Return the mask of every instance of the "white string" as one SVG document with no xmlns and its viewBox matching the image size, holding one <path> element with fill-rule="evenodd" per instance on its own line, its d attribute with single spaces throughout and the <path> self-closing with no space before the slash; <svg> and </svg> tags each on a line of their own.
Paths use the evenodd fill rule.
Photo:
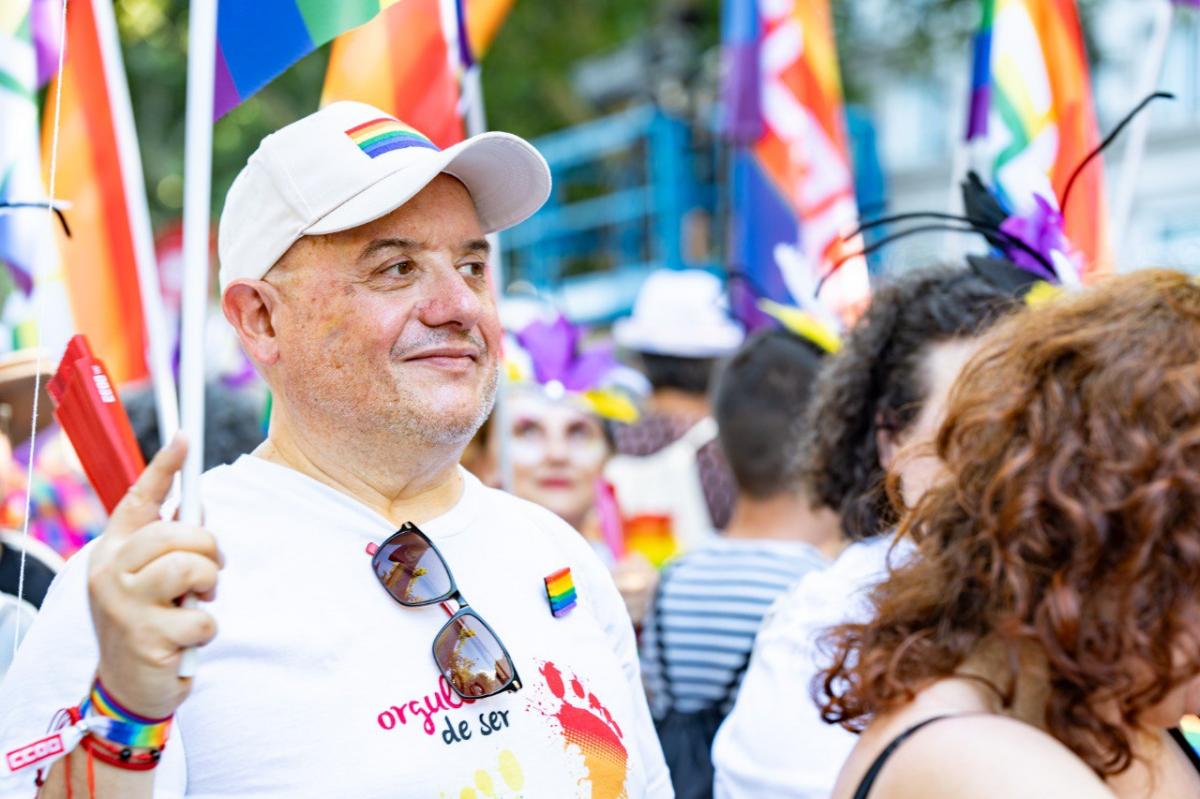
<svg viewBox="0 0 1200 799">
<path fill-rule="evenodd" d="M 17 596 L 18 604 L 22 601 L 26 569 L 35 455 L 39 397 L 41 384 L 40 331 L 37 316 L 37 305 L 34 303 L 32 315 L 35 346 L 35 370 L 26 485 Z M 68 0 L 63 0 L 59 23 L 59 48 L 57 70 L 55 82 L 55 99 L 49 175 L 47 190 L 47 219 L 52 231 L 55 223 L 54 214 L 58 149 L 60 130 L 61 90 L 67 41 L 66 20 Z M 13 651 L 15 652 L 20 642 L 21 614 L 17 614 L 14 635 Z"/>
</svg>

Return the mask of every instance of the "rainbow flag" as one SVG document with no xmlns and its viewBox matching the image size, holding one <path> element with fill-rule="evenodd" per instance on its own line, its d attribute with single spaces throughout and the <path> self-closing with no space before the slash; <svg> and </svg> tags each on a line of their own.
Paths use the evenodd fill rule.
<svg viewBox="0 0 1200 799">
<path fill-rule="evenodd" d="M 570 568 L 568 567 L 559 570 L 544 578 L 548 598 L 552 614 L 556 617 L 561 617 L 570 611 L 575 605 L 577 601 L 577 595 Z"/>
<path fill-rule="evenodd" d="M 474 58 L 482 58 L 497 34 L 504 20 L 514 4 L 516 0 L 466 0 L 465 11 L 465 19 L 467 38 Z"/>
<path fill-rule="evenodd" d="M 856 248 L 841 238 L 857 225 L 858 214 L 829 0 L 763 3 L 752 0 L 727 0 L 723 22 L 727 71 L 723 93 L 727 111 L 726 130 L 735 144 L 733 159 L 733 266 L 745 274 L 755 296 L 824 313 L 844 324 L 854 320 L 870 299 L 866 260 L 861 257 L 841 258 Z M 745 318 L 757 315 L 741 298 L 738 311 Z"/>
<path fill-rule="evenodd" d="M 38 344 L 56 356 L 73 332 L 53 233 L 57 223 L 44 208 L 26 208 L 0 211 L 0 268 L 6 268 L 10 286 L 0 310 L 0 351 Z M 48 200 L 41 173 L 37 98 L 39 63 L 38 40 L 48 32 L 39 28 L 39 23 L 50 24 L 54 15 L 38 15 L 46 6 L 29 0 L 0 0 L 0 203 L 42 203 Z"/>
<path fill-rule="evenodd" d="M 975 39 L 972 91 L 967 129 L 971 166 L 988 182 L 1011 211 L 1020 214 L 1033 211 L 1035 193 L 1058 205 L 1071 174 L 1100 142 L 1091 93 L 1088 61 L 1077 9 L 1073 0 L 982 0 L 983 20 Z M 1107 231 L 1102 164 L 1097 160 L 1080 177 L 1065 211 L 1066 235 L 1083 256 L 1082 273 L 1087 275 L 1112 269 Z"/>
<path fill-rule="evenodd" d="M 219 0 L 214 107 L 214 118 L 219 118 L 256 92 L 301 58 L 348 30 L 368 22 L 383 10 L 400 0 Z"/>
<path fill-rule="evenodd" d="M 77 331 L 86 335 L 97 354 L 103 359 L 113 380 L 120 384 L 147 378 L 146 338 L 130 220 L 129 200 L 123 185 L 122 163 L 106 75 L 114 74 L 125 80 L 116 56 L 106 51 L 97 24 L 97 13 L 112 14 L 111 5 L 98 11 L 98 5 L 109 0 L 71 0 L 67 17 L 67 51 L 63 71 L 46 95 L 53 99 L 55 90 L 62 92 L 58 153 L 56 196 L 72 204 L 66 213 L 71 225 L 71 239 L 56 231 L 67 291 Z M 47 103 L 42 124 L 44 171 L 48 174 L 53 132 L 53 103 Z"/>
<path fill-rule="evenodd" d="M 333 43 L 321 99 L 322 105 L 339 100 L 356 100 L 370 104 L 422 131 L 437 145 L 444 148 L 464 139 L 464 124 L 458 108 L 460 99 L 459 78 L 453 66 L 458 56 L 450 48 L 442 19 L 439 0 L 405 0 L 390 8 L 370 23 L 340 36 Z"/>
<path fill-rule="evenodd" d="M 355 100 L 371 104 L 423 132 L 439 147 L 446 147 L 464 139 L 461 84 L 462 72 L 483 56 L 515 0 L 458 0 L 453 4 L 431 0 L 406 0 L 389 8 L 371 22 L 337 37 L 332 46 L 321 102 L 325 104 L 340 100 Z"/>
</svg>

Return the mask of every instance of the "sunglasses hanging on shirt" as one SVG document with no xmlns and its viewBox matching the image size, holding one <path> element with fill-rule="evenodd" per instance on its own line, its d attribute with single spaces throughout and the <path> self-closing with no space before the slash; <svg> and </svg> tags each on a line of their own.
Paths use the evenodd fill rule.
<svg viewBox="0 0 1200 799">
<path fill-rule="evenodd" d="M 509 653 L 492 628 L 468 604 L 457 587 L 445 559 L 430 539 L 415 524 L 406 523 L 383 543 L 369 545 L 367 551 L 372 557 L 372 569 L 383 587 L 394 600 L 407 608 L 439 604 L 451 616 L 434 638 L 432 652 L 437 667 L 455 693 L 466 700 L 475 700 L 520 689 L 522 685 Z M 454 612 L 445 604 L 452 600 L 459 606 Z"/>
</svg>

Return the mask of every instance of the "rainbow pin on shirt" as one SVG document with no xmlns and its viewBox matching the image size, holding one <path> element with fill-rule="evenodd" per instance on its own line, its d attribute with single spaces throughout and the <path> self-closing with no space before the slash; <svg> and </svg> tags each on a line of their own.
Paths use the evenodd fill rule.
<svg viewBox="0 0 1200 799">
<path fill-rule="evenodd" d="M 565 567 L 544 578 L 549 605 L 553 616 L 562 617 L 576 606 L 577 594 L 570 568 Z"/>
</svg>

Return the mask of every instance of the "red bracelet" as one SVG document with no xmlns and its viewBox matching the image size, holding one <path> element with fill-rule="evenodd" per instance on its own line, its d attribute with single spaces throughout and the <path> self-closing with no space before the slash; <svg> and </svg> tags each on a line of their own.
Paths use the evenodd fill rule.
<svg viewBox="0 0 1200 799">
<path fill-rule="evenodd" d="M 93 735 L 89 735 L 82 740 L 81 745 L 87 752 L 101 762 L 120 769 L 134 771 L 147 771 L 156 767 L 161 757 L 161 749 L 153 749 L 136 751 L 129 747 L 123 747 L 111 744 Z"/>
</svg>

